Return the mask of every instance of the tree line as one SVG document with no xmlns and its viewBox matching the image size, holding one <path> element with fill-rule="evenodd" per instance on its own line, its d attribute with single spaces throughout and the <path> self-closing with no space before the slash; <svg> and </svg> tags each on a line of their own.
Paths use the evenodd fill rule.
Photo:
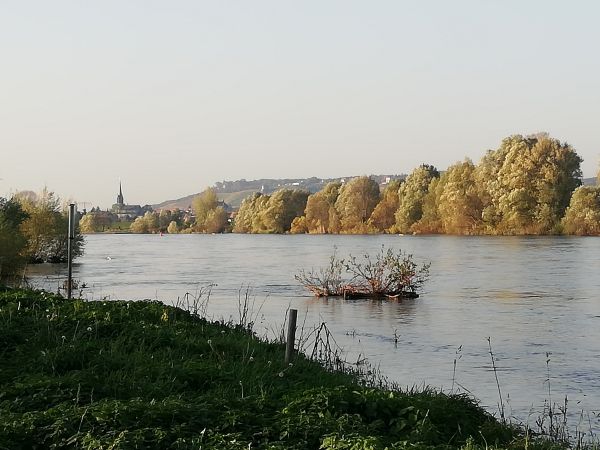
<svg viewBox="0 0 600 450">
<path fill-rule="evenodd" d="M 68 212 L 67 203 L 62 203 L 59 197 L 49 190 L 45 189 L 38 194 L 29 191 L 17 193 L 10 199 L 0 198 L 0 282 L 9 281 L 17 276 L 26 264 L 49 262 L 54 263 L 67 261 L 68 236 Z M 76 226 L 76 231 L 73 249 L 73 257 L 83 255 L 83 237 Z"/>
<path fill-rule="evenodd" d="M 318 234 L 337 233 L 354 234 L 377 233 L 395 233 L 477 235 L 524 235 L 555 234 L 600 235 L 600 192 L 597 186 L 581 186 L 581 159 L 570 145 L 542 133 L 529 136 L 513 135 L 504 139 L 498 149 L 488 151 L 477 165 L 468 159 L 456 163 L 442 172 L 433 166 L 425 164 L 418 167 L 403 180 L 394 180 L 380 186 L 373 178 L 365 176 L 354 178 L 347 182 L 331 181 L 315 194 L 301 189 L 284 188 L 271 194 L 255 193 L 243 201 L 238 211 L 232 215 L 225 204 L 219 201 L 216 188 L 208 188 L 193 199 L 191 212 L 176 210 L 150 211 L 132 222 L 128 230 L 135 233 L 303 233 Z M 98 211 L 84 216 L 79 224 L 83 232 L 98 232 L 111 227 L 109 214 Z"/>
<path fill-rule="evenodd" d="M 131 224 L 129 230 L 134 233 L 167 233 L 171 234 L 182 233 L 221 233 L 231 231 L 229 212 L 226 211 L 224 203 L 219 201 L 214 188 L 208 188 L 193 199 L 192 205 L 193 215 L 187 213 L 178 209 L 174 210 L 148 211 L 142 216 L 136 218 Z M 89 229 L 84 225 L 84 232 L 93 232 L 98 231 Z"/>
<path fill-rule="evenodd" d="M 354 178 L 346 183 L 334 182 L 328 184 L 320 191 L 313 194 L 304 191 L 284 189 L 267 196 L 257 193 L 243 201 L 235 219 L 232 231 L 240 233 L 309 233 L 314 234 L 337 233 L 357 234 L 370 233 L 430 233 L 468 235 L 534 235 L 557 234 L 600 235 L 600 186 L 581 186 L 581 159 L 571 146 L 543 133 L 530 136 L 515 135 L 505 138 L 498 149 L 488 151 L 478 165 L 467 159 L 452 165 L 442 173 L 433 166 L 424 164 L 418 167 L 403 180 L 393 180 L 381 190 L 378 183 L 366 176 Z"/>
</svg>

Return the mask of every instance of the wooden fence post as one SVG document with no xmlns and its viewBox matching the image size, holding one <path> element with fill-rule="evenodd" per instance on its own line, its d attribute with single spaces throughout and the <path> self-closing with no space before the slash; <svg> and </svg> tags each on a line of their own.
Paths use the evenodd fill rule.
<svg viewBox="0 0 600 450">
<path fill-rule="evenodd" d="M 295 338 L 296 327 L 297 317 L 297 309 L 290 309 L 288 317 L 288 327 L 286 345 L 285 360 L 285 364 L 289 364 L 294 352 Z"/>
<path fill-rule="evenodd" d="M 75 213 L 75 204 L 71 203 L 69 206 L 68 225 L 68 269 L 67 292 L 67 298 L 70 299 L 72 298 L 72 257 L 74 241 L 75 233 L 75 222 L 76 218 Z"/>
</svg>

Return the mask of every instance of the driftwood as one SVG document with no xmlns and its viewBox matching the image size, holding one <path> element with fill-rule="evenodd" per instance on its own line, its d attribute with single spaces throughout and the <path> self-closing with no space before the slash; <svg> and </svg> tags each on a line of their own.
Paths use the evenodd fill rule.
<svg viewBox="0 0 600 450">
<path fill-rule="evenodd" d="M 308 287 L 306 288 L 310 291 L 317 297 L 341 297 L 345 299 L 390 299 L 388 300 L 411 299 L 418 298 L 419 294 L 410 290 L 405 291 L 375 292 L 371 292 L 360 290 L 350 286 L 343 287 L 342 292 L 330 292 L 314 286 Z"/>
</svg>

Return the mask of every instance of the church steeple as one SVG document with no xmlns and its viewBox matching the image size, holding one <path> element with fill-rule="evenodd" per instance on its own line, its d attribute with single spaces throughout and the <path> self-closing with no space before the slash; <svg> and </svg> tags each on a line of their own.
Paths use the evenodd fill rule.
<svg viewBox="0 0 600 450">
<path fill-rule="evenodd" d="M 117 202 L 115 202 L 119 205 L 124 205 L 124 201 L 122 191 L 121 181 L 119 184 L 119 193 L 117 197 Z"/>
</svg>

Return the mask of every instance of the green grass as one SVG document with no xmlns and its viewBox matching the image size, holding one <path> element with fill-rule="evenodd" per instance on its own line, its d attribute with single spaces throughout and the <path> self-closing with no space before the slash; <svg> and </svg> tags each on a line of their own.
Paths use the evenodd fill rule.
<svg viewBox="0 0 600 450">
<path fill-rule="evenodd" d="M 155 302 L 103 302 L 69 301 L 49 293 L 6 289 L 0 293 L 0 449 L 68 448 L 105 449 L 153 448 L 194 449 L 285 449 L 510 448 L 551 448 L 555 444 L 526 438 L 520 430 L 502 425 L 468 397 L 428 391 L 412 393 L 367 387 L 351 374 L 328 372 L 316 363 L 299 355 L 288 367 L 283 364 L 284 346 L 261 341 L 244 327 L 221 323 L 210 323 L 183 310 Z"/>
<path fill-rule="evenodd" d="M 119 221 L 113 223 L 104 230 L 104 232 L 130 232 L 130 227 L 132 223 L 132 221 Z"/>
</svg>

